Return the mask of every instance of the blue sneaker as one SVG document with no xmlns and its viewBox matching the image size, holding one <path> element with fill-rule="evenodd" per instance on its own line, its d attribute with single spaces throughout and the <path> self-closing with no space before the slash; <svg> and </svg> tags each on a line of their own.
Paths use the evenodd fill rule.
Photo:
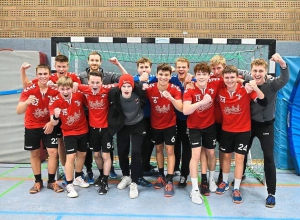
<svg viewBox="0 0 300 220">
<path fill-rule="evenodd" d="M 168 182 L 165 186 L 164 195 L 166 197 L 170 197 L 174 196 L 175 191 L 174 193 L 174 187 L 172 182 Z"/>
<path fill-rule="evenodd" d="M 234 189 L 232 192 L 232 199 L 234 203 L 238 204 L 242 203 L 242 194 L 241 193 L 238 189 Z"/>
<path fill-rule="evenodd" d="M 110 172 L 109 177 L 112 179 L 116 179 L 117 177 L 117 175 L 114 169 L 114 166 L 112 166 Z"/>
<path fill-rule="evenodd" d="M 152 183 L 143 178 L 139 178 L 136 183 L 136 184 L 141 186 L 144 187 L 151 187 L 152 185 Z"/>
<path fill-rule="evenodd" d="M 222 182 L 218 187 L 216 190 L 216 194 L 224 194 L 226 190 L 227 191 L 229 188 L 229 183 L 228 182 L 226 183 L 227 182 Z"/>
<path fill-rule="evenodd" d="M 276 203 L 275 200 L 275 196 L 271 194 L 269 194 L 266 200 L 266 207 L 271 208 L 273 208 L 274 207 Z"/>
<path fill-rule="evenodd" d="M 87 183 L 90 183 L 88 184 L 93 185 L 95 182 L 94 175 L 92 171 L 88 171 L 90 172 L 87 172 L 86 179 Z"/>
</svg>

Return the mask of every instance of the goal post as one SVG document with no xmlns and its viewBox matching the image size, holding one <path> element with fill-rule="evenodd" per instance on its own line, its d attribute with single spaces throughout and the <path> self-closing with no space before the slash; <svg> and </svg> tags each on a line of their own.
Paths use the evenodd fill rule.
<svg viewBox="0 0 300 220">
<path fill-rule="evenodd" d="M 112 57 L 117 57 L 118 59 L 129 73 L 136 74 L 136 61 L 142 56 L 150 58 L 153 64 L 152 69 L 152 73 L 160 62 L 165 62 L 174 65 L 175 61 L 178 57 L 186 57 L 190 62 L 190 72 L 192 72 L 194 65 L 200 62 L 208 62 L 215 55 L 222 55 L 226 60 L 227 64 L 235 65 L 238 69 L 250 71 L 250 65 L 253 60 L 257 58 L 262 58 L 269 61 L 269 74 L 275 75 L 275 63 L 270 60 L 272 55 L 276 52 L 276 39 L 238 39 L 216 38 L 209 39 L 193 38 L 147 38 L 131 37 L 125 38 L 103 37 L 51 37 L 51 68 L 54 72 L 54 59 L 59 54 L 66 55 L 69 59 L 70 72 L 74 72 L 79 73 L 85 70 L 88 66 L 87 61 L 89 53 L 93 51 L 98 51 L 101 55 L 103 60 L 101 66 L 105 71 L 119 72 L 118 68 L 111 64 L 108 60 Z M 247 174 L 256 177 L 259 181 L 263 182 L 263 157 L 260 149 L 260 145 L 257 139 L 251 149 L 251 152 L 247 168 Z M 259 151 L 254 149 L 259 147 Z"/>
</svg>

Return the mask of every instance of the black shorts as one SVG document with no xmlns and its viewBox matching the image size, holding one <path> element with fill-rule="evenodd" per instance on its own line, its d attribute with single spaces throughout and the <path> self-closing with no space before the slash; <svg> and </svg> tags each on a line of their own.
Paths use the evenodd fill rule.
<svg viewBox="0 0 300 220">
<path fill-rule="evenodd" d="M 51 134 L 45 134 L 43 128 L 29 129 L 25 128 L 24 141 L 24 149 L 27 150 L 34 150 L 39 149 L 41 145 L 41 141 L 42 141 L 43 147 L 46 148 L 58 148 L 57 137 L 57 136 L 54 129 Z"/>
<path fill-rule="evenodd" d="M 204 148 L 209 149 L 214 149 L 216 146 L 216 133 L 215 126 L 214 124 L 204 129 L 192 129 L 194 128 L 189 129 L 189 136 L 190 144 L 191 148 L 195 148 L 203 146 Z"/>
<path fill-rule="evenodd" d="M 234 132 L 229 132 L 222 130 L 221 140 L 219 150 L 225 153 L 231 153 L 233 152 L 245 155 L 247 154 L 247 149 L 249 144 L 250 138 L 250 131 L 248 132 L 240 132 L 232 133 Z"/>
<path fill-rule="evenodd" d="M 55 133 L 56 131 L 57 138 L 61 138 L 62 136 L 61 124 L 61 120 L 59 120 L 58 124 L 55 126 L 54 127 Z"/>
<path fill-rule="evenodd" d="M 222 124 L 220 123 L 215 123 L 216 135 L 216 139 L 218 143 L 220 143 L 222 130 Z"/>
<path fill-rule="evenodd" d="M 66 154 L 70 154 L 75 153 L 78 151 L 82 152 L 86 152 L 87 150 L 88 135 L 86 134 L 82 134 L 84 135 L 77 135 L 65 136 L 63 137 L 65 149 L 66 150 Z"/>
<path fill-rule="evenodd" d="M 95 152 L 101 152 L 99 151 L 105 152 L 109 152 L 113 151 L 112 138 L 112 137 L 108 131 L 108 128 L 97 128 L 89 127 L 89 148 Z"/>
<path fill-rule="evenodd" d="M 152 140 L 156 146 L 157 145 L 164 143 L 167 145 L 175 145 L 176 139 L 177 128 L 175 124 L 174 126 L 164 129 L 152 129 Z"/>
</svg>

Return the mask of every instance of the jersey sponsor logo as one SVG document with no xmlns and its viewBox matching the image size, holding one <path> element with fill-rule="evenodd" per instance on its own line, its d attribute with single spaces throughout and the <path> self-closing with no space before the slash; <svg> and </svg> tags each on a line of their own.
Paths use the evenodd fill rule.
<svg viewBox="0 0 300 220">
<path fill-rule="evenodd" d="M 36 88 L 36 86 L 37 85 L 33 84 L 32 85 L 28 87 L 25 89 L 24 88 L 24 92 L 27 92 L 32 89 Z"/>
<path fill-rule="evenodd" d="M 212 88 L 209 89 L 210 94 L 214 94 L 214 91 L 216 91 Z"/>
<path fill-rule="evenodd" d="M 96 101 L 92 102 L 94 101 L 89 101 L 89 105 L 90 109 L 103 109 L 103 108 L 105 105 L 104 101 L 102 100 L 99 102 L 97 99 Z"/>
<path fill-rule="evenodd" d="M 198 112 L 202 112 L 208 109 L 210 109 L 213 105 L 213 101 L 211 101 L 205 105 L 200 106 L 197 110 Z"/>
<path fill-rule="evenodd" d="M 198 94 L 195 94 L 195 101 L 197 102 L 201 101 L 201 97 L 200 96 L 202 95 Z"/>
<path fill-rule="evenodd" d="M 39 100 L 37 97 L 33 103 L 30 103 L 35 106 L 38 106 Z"/>
<path fill-rule="evenodd" d="M 223 111 L 224 111 L 224 113 L 228 115 L 229 114 L 239 114 L 243 113 L 241 112 L 242 110 L 238 104 L 235 108 L 234 104 L 232 107 L 225 107 Z"/>
<path fill-rule="evenodd" d="M 168 106 L 164 105 L 161 107 L 159 105 L 155 106 L 155 110 L 159 113 L 168 113 L 170 110 L 170 104 L 166 105 Z"/>
<path fill-rule="evenodd" d="M 242 95 L 241 94 L 237 94 L 236 95 L 238 98 L 239 101 L 242 97 Z"/>
<path fill-rule="evenodd" d="M 65 116 L 68 115 L 67 108 L 63 109 L 61 109 L 62 116 L 63 115 Z"/>
<path fill-rule="evenodd" d="M 37 108 L 33 114 L 35 118 L 37 118 L 44 117 L 49 115 L 49 112 L 47 108 L 43 108 L 45 109 L 43 110 L 39 108 Z"/>
<path fill-rule="evenodd" d="M 73 125 L 75 122 L 79 121 L 81 116 L 81 112 L 80 111 L 77 113 L 75 112 L 73 116 L 71 115 L 70 114 L 67 118 L 67 122 L 65 123 L 69 126 Z"/>
</svg>

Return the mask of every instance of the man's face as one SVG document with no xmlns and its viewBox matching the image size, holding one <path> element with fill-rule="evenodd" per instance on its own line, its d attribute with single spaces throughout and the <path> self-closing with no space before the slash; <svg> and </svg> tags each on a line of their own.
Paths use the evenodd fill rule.
<svg viewBox="0 0 300 220">
<path fill-rule="evenodd" d="M 219 65 L 215 65 L 211 66 L 211 68 L 212 72 L 215 77 L 222 77 L 222 72 L 224 68 L 225 67 L 221 64 L 217 64 Z"/>
<path fill-rule="evenodd" d="M 60 94 L 63 99 L 68 100 L 72 97 L 72 91 L 73 91 L 71 87 L 67 86 L 60 86 L 59 85 L 58 90 Z"/>
<path fill-rule="evenodd" d="M 67 72 L 69 67 L 68 62 L 60 62 L 56 61 L 55 64 L 55 68 L 57 72 L 58 78 L 59 78 L 66 75 Z"/>
<path fill-rule="evenodd" d="M 151 72 L 151 70 L 150 63 L 146 62 L 144 63 L 139 63 L 139 65 L 137 69 L 137 70 L 139 74 L 140 75 L 141 75 L 146 72 L 146 73 L 150 74 Z"/>
<path fill-rule="evenodd" d="M 89 58 L 88 63 L 91 71 L 98 70 L 99 70 L 100 67 L 102 63 L 100 59 L 100 56 L 98 55 L 90 55 Z"/>
<path fill-rule="evenodd" d="M 102 85 L 102 81 L 101 77 L 97 76 L 90 75 L 88 82 L 89 87 L 90 87 L 93 92 L 99 92 L 100 89 Z"/>
<path fill-rule="evenodd" d="M 37 77 L 40 84 L 41 83 L 42 85 L 46 85 L 48 81 L 50 76 L 49 69 L 45 68 L 38 68 L 36 74 Z"/>
<path fill-rule="evenodd" d="M 267 74 L 267 69 L 263 66 L 262 65 L 258 66 L 254 65 L 251 70 L 251 74 L 253 79 L 255 80 L 257 85 L 262 85 L 265 81 L 265 77 Z"/>
<path fill-rule="evenodd" d="M 178 61 L 176 64 L 176 70 L 178 74 L 178 78 L 184 80 L 189 70 L 188 64 L 189 63 L 185 62 Z"/>
<path fill-rule="evenodd" d="M 131 84 L 127 83 L 124 83 L 121 87 L 121 92 L 123 97 L 127 99 L 131 97 L 132 92 L 133 88 L 132 88 Z"/>
<path fill-rule="evenodd" d="M 156 75 L 156 77 L 158 80 L 158 85 L 163 86 L 167 85 L 168 84 L 170 79 L 171 79 L 171 73 L 168 71 L 159 70 Z"/>
<path fill-rule="evenodd" d="M 225 73 L 223 76 L 224 83 L 226 84 L 228 90 L 235 90 L 236 88 L 238 78 L 236 73 L 235 72 L 231 72 L 229 73 Z"/>
<path fill-rule="evenodd" d="M 195 77 L 197 81 L 197 83 L 200 87 L 201 88 L 205 88 L 210 77 L 210 74 L 206 72 L 204 72 L 198 71 L 197 73 L 196 71 Z"/>
</svg>

